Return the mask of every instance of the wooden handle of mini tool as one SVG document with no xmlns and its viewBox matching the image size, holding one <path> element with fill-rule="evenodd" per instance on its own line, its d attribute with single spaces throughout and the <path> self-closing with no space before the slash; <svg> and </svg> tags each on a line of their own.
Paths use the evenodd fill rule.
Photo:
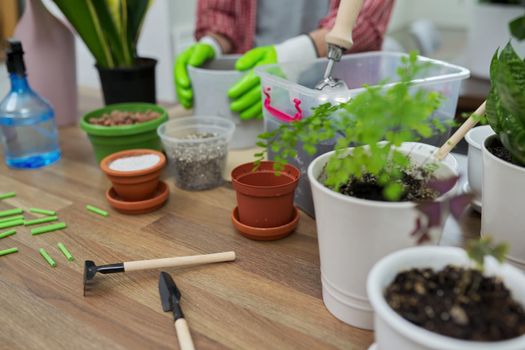
<svg viewBox="0 0 525 350">
<path fill-rule="evenodd" d="M 183 318 L 180 318 L 176 320 L 174 324 L 176 329 L 179 345 L 181 350 L 195 350 L 195 348 L 192 340 L 187 321 Z"/>
<path fill-rule="evenodd" d="M 235 252 L 231 251 L 229 252 L 225 252 L 201 255 L 187 256 L 167 258 L 147 260 L 124 262 L 124 271 L 130 271 L 152 269 L 168 267 L 176 267 L 222 262 L 232 261 L 235 260 Z"/>
<path fill-rule="evenodd" d="M 348 50 L 352 47 L 353 43 L 352 36 L 352 32 L 358 16 L 363 4 L 363 0 L 341 0 L 338 10 L 334 26 L 330 32 L 326 36 L 326 43 L 333 44 Z"/>
<path fill-rule="evenodd" d="M 478 108 L 461 126 L 437 151 L 434 155 L 435 159 L 440 161 L 444 159 L 457 144 L 463 139 L 467 132 L 475 126 L 478 122 L 481 116 L 485 115 L 486 106 L 486 102 L 483 102 Z"/>
</svg>

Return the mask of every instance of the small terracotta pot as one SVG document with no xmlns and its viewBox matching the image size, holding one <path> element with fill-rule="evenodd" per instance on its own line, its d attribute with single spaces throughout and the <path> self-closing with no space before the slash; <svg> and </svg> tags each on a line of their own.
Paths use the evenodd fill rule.
<svg viewBox="0 0 525 350">
<path fill-rule="evenodd" d="M 160 174 L 166 163 L 166 159 L 163 153 L 148 149 L 135 149 L 133 150 L 126 150 L 112 154 L 106 157 L 101 161 L 100 166 L 102 170 L 107 176 L 113 184 L 113 188 L 120 198 L 126 201 L 139 201 L 144 200 L 152 196 L 159 184 Z M 160 156 L 160 161 L 153 166 L 145 169 L 130 171 L 117 171 L 109 168 L 110 164 L 116 159 L 143 155 L 152 154 Z"/>
<path fill-rule="evenodd" d="M 280 175 L 276 176 L 273 168 L 274 162 L 270 161 L 263 161 L 258 169 L 254 171 L 254 163 L 246 163 L 239 166 L 234 169 L 231 174 L 233 188 L 236 190 L 237 197 L 239 221 L 244 224 L 252 227 L 261 228 L 269 228 L 276 227 L 288 224 L 294 219 L 295 209 L 293 205 L 294 199 L 294 192 L 297 186 L 300 176 L 300 171 L 291 165 L 287 165 Z"/>
</svg>

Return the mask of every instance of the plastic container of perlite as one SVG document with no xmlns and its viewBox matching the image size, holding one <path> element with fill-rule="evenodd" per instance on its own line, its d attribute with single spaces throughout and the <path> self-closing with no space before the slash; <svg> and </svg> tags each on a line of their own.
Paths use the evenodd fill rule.
<svg viewBox="0 0 525 350">
<path fill-rule="evenodd" d="M 177 187 L 187 190 L 205 190 L 220 186 L 223 182 L 223 174 L 226 164 L 229 145 L 236 126 L 232 121 L 220 117 L 192 116 L 174 119 L 163 124 L 157 130 L 168 158 L 169 165 L 173 167 Z"/>
</svg>

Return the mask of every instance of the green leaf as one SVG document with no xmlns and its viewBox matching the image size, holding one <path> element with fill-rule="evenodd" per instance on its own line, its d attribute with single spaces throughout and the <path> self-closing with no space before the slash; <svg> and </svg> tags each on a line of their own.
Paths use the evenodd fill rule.
<svg viewBox="0 0 525 350">
<path fill-rule="evenodd" d="M 133 57 L 137 57 L 136 48 L 137 44 L 141 30 L 142 25 L 146 14 L 148 9 L 152 2 L 151 0 L 125 0 L 126 11 L 127 13 L 127 41 Z"/>
<path fill-rule="evenodd" d="M 95 10 L 91 0 L 78 0 L 74 1 L 68 0 L 53 0 L 80 36 L 100 66 L 108 68 L 115 67 L 109 46 L 105 38 Z"/>
<path fill-rule="evenodd" d="M 509 29 L 511 33 L 516 39 L 520 40 L 524 40 L 525 38 L 525 16 L 521 16 L 521 17 L 516 18 L 509 23 Z"/>
<path fill-rule="evenodd" d="M 511 113 L 520 118 L 525 124 L 525 63 L 516 53 L 509 42 L 502 51 L 500 55 L 495 74 L 495 80 L 499 97 L 503 106 Z"/>
</svg>

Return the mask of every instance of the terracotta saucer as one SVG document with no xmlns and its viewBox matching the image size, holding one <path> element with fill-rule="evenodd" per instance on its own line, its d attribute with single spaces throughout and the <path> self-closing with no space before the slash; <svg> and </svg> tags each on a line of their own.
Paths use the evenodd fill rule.
<svg viewBox="0 0 525 350">
<path fill-rule="evenodd" d="M 168 186 L 164 181 L 160 181 L 159 184 L 152 197 L 145 200 L 137 201 L 126 201 L 118 196 L 113 187 L 107 190 L 106 194 L 106 198 L 111 206 L 118 211 L 124 214 L 134 215 L 148 213 L 156 210 L 163 206 L 169 197 L 169 190 Z"/>
<path fill-rule="evenodd" d="M 235 207 L 232 213 L 232 222 L 235 228 L 244 236 L 251 239 L 256 240 L 275 240 L 283 238 L 287 236 L 293 232 L 297 226 L 300 217 L 298 209 L 294 207 L 295 212 L 293 220 L 289 223 L 281 226 L 269 228 L 259 228 L 246 225 L 240 222 L 238 212 L 238 207 Z"/>
</svg>

